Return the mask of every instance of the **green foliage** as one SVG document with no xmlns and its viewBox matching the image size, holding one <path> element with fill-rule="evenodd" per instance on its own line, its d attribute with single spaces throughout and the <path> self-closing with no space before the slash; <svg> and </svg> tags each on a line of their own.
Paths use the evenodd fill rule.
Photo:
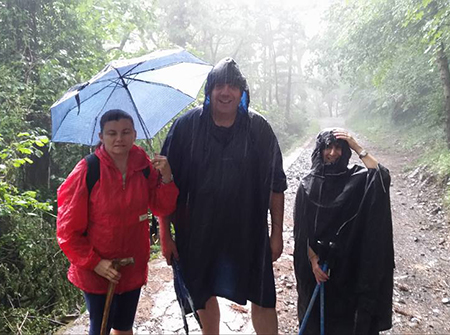
<svg viewBox="0 0 450 335">
<path fill-rule="evenodd" d="M 381 141 L 391 133 L 399 134 L 399 145 L 412 148 L 419 144 L 429 149 L 420 151 L 419 155 L 426 157 L 438 165 L 438 157 L 431 157 L 427 153 L 435 148 L 441 148 L 444 141 L 445 120 L 450 116 L 445 115 L 443 89 L 440 70 L 436 61 L 438 52 L 446 49 L 450 40 L 450 10 L 446 1 L 436 0 L 401 0 L 393 2 L 388 0 L 354 0 L 343 3 L 335 3 L 330 9 L 327 16 L 329 20 L 328 27 L 319 40 L 315 42 L 316 57 L 314 65 L 325 78 L 337 78 L 337 83 L 349 85 L 341 100 L 344 109 L 348 111 L 352 118 L 352 127 L 359 127 L 366 133 L 375 137 L 377 141 Z"/>
<path fill-rule="evenodd" d="M 150 260 L 153 260 L 158 258 L 160 254 L 161 250 L 161 246 L 159 242 L 159 240 L 156 244 L 152 244 L 150 249 Z"/>
<path fill-rule="evenodd" d="M 22 191 L 14 184 L 17 171 L 27 164 L 33 164 L 30 155 L 38 157 L 42 154 L 42 150 L 47 144 L 49 140 L 46 136 L 23 132 L 17 135 L 17 142 L 10 142 L 7 146 L 4 139 L 0 136 L 0 142 L 2 149 L 0 153 L 0 280 L 0 312 L 2 316 L 0 323 L 0 333 L 40 333 L 45 332 L 59 324 L 56 319 L 60 314 L 72 311 L 75 304 L 79 299 L 79 294 L 67 281 L 65 277 L 67 261 L 60 251 L 55 239 L 55 224 L 53 215 L 48 212 L 52 210 L 51 204 L 47 202 L 42 202 L 37 199 L 38 191 Z"/>
<path fill-rule="evenodd" d="M 12 214 L 20 210 L 24 213 L 31 215 L 36 211 L 51 211 L 51 206 L 47 203 L 39 202 L 36 198 L 37 192 L 33 191 L 28 191 L 20 192 L 14 183 L 17 176 L 16 170 L 24 165 L 33 163 L 29 156 L 33 154 L 38 157 L 43 154 L 40 149 L 48 143 L 48 138 L 45 136 L 33 135 L 29 133 L 19 133 L 17 136 L 19 142 L 12 142 L 7 146 L 0 133 L 0 145 L 5 148 L 0 151 L 0 217 Z"/>
<path fill-rule="evenodd" d="M 67 260 L 61 252 L 54 237 L 55 228 L 54 219 L 42 214 L 27 216 L 17 213 L 7 216 L 0 216 L 0 225 L 9 227 L 6 233 L 3 229 L 0 239 L 0 288 L 0 333 L 17 333 L 20 328 L 23 333 L 35 334 L 48 332 L 61 324 L 58 320 L 64 315 L 71 314 L 82 299 L 80 292 L 69 283 L 66 278 Z"/>
<path fill-rule="evenodd" d="M 444 140 L 445 135 L 443 129 L 439 125 L 429 126 L 424 126 L 420 124 L 412 125 L 407 124 L 401 125 L 394 125 L 387 123 L 383 117 L 377 116 L 364 119 L 358 117 L 354 117 L 348 120 L 347 124 L 354 130 L 367 136 L 372 142 L 377 143 L 378 146 L 387 150 L 392 150 L 394 144 L 398 151 L 404 152 L 414 156 L 414 160 L 405 169 L 412 169 L 418 165 L 423 166 L 437 177 L 437 181 L 443 185 L 444 191 L 444 197 L 443 202 L 446 209 L 450 208 L 450 183 L 448 182 L 450 174 L 450 152 Z"/>
</svg>

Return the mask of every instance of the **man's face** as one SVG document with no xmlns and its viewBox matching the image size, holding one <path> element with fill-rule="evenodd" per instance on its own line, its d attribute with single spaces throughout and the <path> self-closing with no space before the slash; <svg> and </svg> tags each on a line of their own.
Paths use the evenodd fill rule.
<svg viewBox="0 0 450 335">
<path fill-rule="evenodd" d="M 242 93 L 239 87 L 233 86 L 229 84 L 216 84 L 213 89 L 211 93 L 211 100 L 213 113 L 230 114 L 236 113 L 240 102 Z"/>
<path fill-rule="evenodd" d="M 322 150 L 323 160 L 325 164 L 328 164 L 334 163 L 341 157 L 342 153 L 342 149 L 340 145 L 338 143 L 334 142 L 326 146 L 326 148 Z"/>
</svg>

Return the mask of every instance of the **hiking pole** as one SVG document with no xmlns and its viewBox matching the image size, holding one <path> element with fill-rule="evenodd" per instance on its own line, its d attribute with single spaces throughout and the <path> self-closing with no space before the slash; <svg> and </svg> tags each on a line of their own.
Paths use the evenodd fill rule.
<svg viewBox="0 0 450 335">
<path fill-rule="evenodd" d="M 302 335 L 305 330 L 307 322 L 311 313 L 313 306 L 318 294 L 321 289 L 321 287 L 324 287 L 324 283 L 319 283 L 321 284 L 317 284 L 313 292 L 310 302 L 308 306 L 305 314 L 303 318 L 299 332 L 299 335 Z M 321 268 L 324 273 L 328 268 L 328 264 L 324 263 Z M 321 335 L 323 335 L 322 332 L 322 310 L 321 313 Z M 324 298 L 324 293 L 321 293 L 321 300 L 323 295 Z"/>
<path fill-rule="evenodd" d="M 102 335 L 106 335 L 107 326 L 110 310 L 111 305 L 113 298 L 116 285 L 110 281 L 109 285 L 104 308 L 102 320 L 101 330 L 100 334 Z M 126 265 L 134 264 L 134 258 L 130 257 L 130 258 L 117 259 L 113 260 L 112 265 L 113 266 L 115 270 L 119 271 L 121 267 L 128 266 Z"/>
<path fill-rule="evenodd" d="M 325 326 L 324 322 L 325 318 L 325 307 L 324 309 L 325 301 L 325 287 L 324 283 L 321 283 L 320 288 L 320 335 L 325 335 Z M 326 270 L 327 269 L 323 270 L 326 271 Z"/>
</svg>

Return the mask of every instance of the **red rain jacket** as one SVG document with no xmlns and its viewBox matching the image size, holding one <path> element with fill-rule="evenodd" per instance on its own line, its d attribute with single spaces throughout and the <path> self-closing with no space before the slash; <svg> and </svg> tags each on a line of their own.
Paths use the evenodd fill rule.
<svg viewBox="0 0 450 335">
<path fill-rule="evenodd" d="M 121 278 L 114 293 L 121 293 L 136 289 L 144 285 L 147 280 L 147 265 L 150 253 L 150 241 L 148 209 L 156 216 L 165 216 L 171 214 L 175 209 L 178 190 L 173 182 L 166 185 L 162 183 L 144 150 L 137 146 L 133 146 L 129 153 L 125 185 L 122 176 L 102 145 L 95 153 L 100 159 L 100 177 L 93 187 L 89 197 L 86 183 L 87 163 L 84 158 L 79 162 L 58 190 L 57 241 L 71 263 L 68 273 L 68 278 L 75 286 L 89 293 L 103 294 L 107 292 L 109 281 L 93 271 L 101 259 L 110 259 L 133 257 L 136 264 L 121 268 Z M 150 173 L 147 179 L 141 171 L 150 165 Z"/>
</svg>

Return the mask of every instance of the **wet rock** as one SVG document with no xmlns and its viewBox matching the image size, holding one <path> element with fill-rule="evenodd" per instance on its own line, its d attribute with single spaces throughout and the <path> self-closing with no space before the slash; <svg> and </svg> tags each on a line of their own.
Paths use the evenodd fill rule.
<svg viewBox="0 0 450 335">
<path fill-rule="evenodd" d="M 421 168 L 422 167 L 417 167 L 413 172 L 408 175 L 408 178 L 413 179 L 417 178 L 418 174 L 419 175 Z"/>
<path fill-rule="evenodd" d="M 397 284 L 398 289 L 403 292 L 408 292 L 410 290 L 408 286 L 404 284 Z"/>
<path fill-rule="evenodd" d="M 409 326 L 412 327 L 417 327 L 419 325 L 420 321 L 420 320 L 414 317 L 413 318 L 412 317 L 408 323 Z"/>
<path fill-rule="evenodd" d="M 430 211 L 430 214 L 435 215 L 437 214 L 442 210 L 440 206 L 439 206 L 435 208 Z"/>
</svg>

